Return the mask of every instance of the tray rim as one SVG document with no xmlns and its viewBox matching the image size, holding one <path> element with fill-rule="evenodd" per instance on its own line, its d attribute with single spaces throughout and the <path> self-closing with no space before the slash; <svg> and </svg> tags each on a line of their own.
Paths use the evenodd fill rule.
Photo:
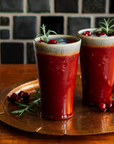
<svg viewBox="0 0 114 144">
<path fill-rule="evenodd" d="M 57 132 L 53 132 L 53 130 L 49 130 L 46 132 L 45 133 L 46 129 L 42 129 L 41 127 L 37 127 L 33 125 L 29 125 L 31 127 L 30 128 L 29 130 L 27 129 L 23 129 L 15 125 L 14 126 L 13 120 L 16 121 L 17 124 L 20 125 L 18 124 L 22 125 L 24 124 L 25 126 L 25 123 L 19 121 L 13 118 L 5 112 L 3 104 L 3 101 L 6 97 L 9 92 L 18 87 L 21 85 L 26 85 L 28 83 L 38 80 L 37 78 L 31 78 L 33 79 L 25 80 L 24 80 L 20 82 L 13 84 L 10 85 L 1 91 L 0 94 L 3 97 L 0 97 L 0 120 L 5 123 L 11 126 L 24 131 L 31 132 L 35 132 L 39 134 L 52 135 L 56 135 L 61 136 L 65 135 L 69 136 L 90 135 L 102 134 L 114 132 L 114 131 L 110 131 L 110 130 L 106 132 L 98 132 L 90 133 L 92 132 L 88 133 L 85 129 L 85 134 L 83 134 L 77 133 L 77 135 L 74 131 L 74 134 L 69 134 L 69 130 L 58 130 Z M 9 118 L 9 116 L 11 121 L 9 122 L 7 118 Z M 28 124 L 26 124 L 27 126 L 28 126 Z M 114 126 L 113 127 L 114 129 Z"/>
</svg>

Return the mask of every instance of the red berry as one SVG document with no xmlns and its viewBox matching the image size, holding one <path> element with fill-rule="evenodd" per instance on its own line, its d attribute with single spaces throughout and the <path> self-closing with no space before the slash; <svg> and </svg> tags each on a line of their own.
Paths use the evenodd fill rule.
<svg viewBox="0 0 114 144">
<path fill-rule="evenodd" d="M 44 40 L 40 40 L 39 42 L 46 42 Z"/>
<path fill-rule="evenodd" d="M 12 93 L 10 97 L 11 102 L 12 101 L 16 101 L 15 100 L 17 96 L 17 94 L 16 93 Z"/>
<path fill-rule="evenodd" d="M 111 103 L 110 101 L 106 103 L 106 108 L 109 112 L 112 108 L 112 101 Z"/>
<path fill-rule="evenodd" d="M 81 34 L 87 36 L 89 35 L 85 32 L 84 32 Z"/>
<path fill-rule="evenodd" d="M 58 42 L 56 40 L 52 39 L 48 41 L 48 44 L 56 44 Z"/>
<path fill-rule="evenodd" d="M 109 33 L 108 36 L 114 36 L 114 34 L 113 33 Z"/>
<path fill-rule="evenodd" d="M 86 35 L 87 33 L 89 37 L 90 35 L 91 37 L 92 33 L 91 31 L 86 31 Z"/>
<path fill-rule="evenodd" d="M 22 98 L 19 96 L 17 96 L 15 101 L 19 103 L 22 103 L 23 102 L 23 98 Z"/>
<path fill-rule="evenodd" d="M 98 37 L 101 33 L 101 31 L 98 31 L 95 33 Z"/>
<path fill-rule="evenodd" d="M 98 110 L 102 112 L 105 112 L 106 110 L 106 104 L 101 102 L 98 104 Z"/>
<path fill-rule="evenodd" d="M 20 97 L 23 98 L 23 101 L 28 101 L 30 97 L 29 93 L 25 92 L 22 92 Z"/>
<path fill-rule="evenodd" d="M 98 36 L 106 35 L 105 32 L 97 31 L 96 34 Z"/>
<path fill-rule="evenodd" d="M 24 91 L 20 91 L 18 94 L 18 96 L 21 96 L 21 93 Z"/>
<path fill-rule="evenodd" d="M 67 41 L 67 43 L 71 43 L 75 42 L 75 41 L 71 39 L 72 40 Z"/>
<path fill-rule="evenodd" d="M 99 36 L 103 35 L 107 35 L 103 32 L 101 32 Z"/>
</svg>

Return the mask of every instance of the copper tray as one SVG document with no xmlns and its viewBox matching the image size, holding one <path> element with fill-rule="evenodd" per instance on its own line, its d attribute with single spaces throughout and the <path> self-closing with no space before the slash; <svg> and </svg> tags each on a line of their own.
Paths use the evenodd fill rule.
<svg viewBox="0 0 114 144">
<path fill-rule="evenodd" d="M 25 113 L 21 116 L 20 117 L 16 114 L 12 114 L 11 111 L 16 110 L 18 106 L 12 104 L 8 101 L 7 97 L 13 92 L 19 92 L 21 89 L 30 93 L 31 97 L 35 97 L 35 88 L 39 88 L 39 84 L 38 79 L 33 79 L 28 81 L 24 81 L 20 83 L 14 84 L 4 89 L 0 94 L 0 102 L 1 100 L 0 107 L 0 120 L 4 122 L 9 125 L 22 130 L 30 132 L 36 132 L 40 134 L 57 135 L 87 135 L 100 134 L 105 133 L 114 132 L 114 116 L 113 112 L 114 111 L 102 113 L 104 112 L 98 112 L 97 108 L 90 107 L 82 105 L 81 101 L 82 97 L 82 93 L 81 80 L 79 76 L 77 76 L 77 81 L 75 90 L 74 103 L 74 112 L 75 112 L 74 116 L 69 119 L 65 120 L 49 120 L 43 119 L 40 115 L 40 110 L 37 110 L 37 112 L 35 116 L 33 116 L 27 113 Z"/>
</svg>

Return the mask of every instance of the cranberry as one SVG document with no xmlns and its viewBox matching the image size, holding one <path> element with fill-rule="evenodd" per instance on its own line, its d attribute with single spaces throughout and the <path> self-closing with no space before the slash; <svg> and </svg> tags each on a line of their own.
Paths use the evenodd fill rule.
<svg viewBox="0 0 114 144">
<path fill-rule="evenodd" d="M 83 32 L 82 35 L 87 36 L 89 35 L 85 32 Z"/>
<path fill-rule="evenodd" d="M 109 112 L 112 108 L 112 101 L 111 103 L 110 101 L 106 103 L 106 108 Z"/>
<path fill-rule="evenodd" d="M 105 112 L 106 110 L 106 104 L 101 102 L 98 104 L 98 110 L 102 112 Z"/>
<path fill-rule="evenodd" d="M 114 34 L 113 33 L 109 33 L 108 36 L 114 36 Z"/>
<path fill-rule="evenodd" d="M 98 37 L 101 33 L 101 31 L 98 31 L 95 33 Z"/>
<path fill-rule="evenodd" d="M 30 97 L 29 93 L 25 92 L 22 92 L 20 97 L 23 98 L 23 101 L 28 101 Z"/>
<path fill-rule="evenodd" d="M 58 42 L 56 40 L 52 39 L 48 41 L 48 44 L 56 44 Z"/>
<path fill-rule="evenodd" d="M 85 32 L 89 35 L 87 36 L 91 36 L 92 34 L 92 32 L 91 31 L 87 31 Z"/>
<path fill-rule="evenodd" d="M 103 35 L 107 35 L 103 32 L 102 31 L 99 35 L 99 36 Z"/>
<path fill-rule="evenodd" d="M 19 96 L 17 96 L 15 101 L 19 103 L 22 103 L 23 102 L 23 98 L 22 98 Z"/>
<path fill-rule="evenodd" d="M 71 39 L 72 40 L 67 41 L 67 43 L 71 43 L 75 42 L 75 41 Z"/>
<path fill-rule="evenodd" d="M 12 101 L 16 101 L 15 100 L 17 96 L 17 94 L 16 93 L 12 93 L 10 97 L 11 102 Z"/>
<path fill-rule="evenodd" d="M 97 31 L 96 34 L 98 36 L 106 35 L 105 32 L 99 31 Z"/>
<path fill-rule="evenodd" d="M 21 93 L 24 91 L 20 91 L 18 94 L 18 96 L 21 96 Z"/>
<path fill-rule="evenodd" d="M 44 40 L 40 40 L 39 42 L 46 42 Z"/>
</svg>

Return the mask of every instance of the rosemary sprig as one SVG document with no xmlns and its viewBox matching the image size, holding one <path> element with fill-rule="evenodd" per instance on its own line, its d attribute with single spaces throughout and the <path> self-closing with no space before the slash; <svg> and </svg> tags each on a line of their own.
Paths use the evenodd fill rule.
<svg viewBox="0 0 114 144">
<path fill-rule="evenodd" d="M 40 34 L 35 37 L 40 37 L 41 40 L 45 40 L 46 43 L 48 43 L 48 36 L 49 36 L 51 32 L 55 34 L 58 34 L 56 32 L 52 30 L 48 30 L 46 34 L 46 25 L 43 24 L 41 28 L 43 32 L 43 34 Z"/>
<path fill-rule="evenodd" d="M 104 22 L 100 22 L 102 25 L 99 25 L 100 27 L 93 31 L 96 32 L 97 30 L 102 29 L 108 35 L 110 33 L 114 32 L 114 30 L 111 30 L 112 27 L 114 27 L 114 24 L 113 25 L 109 26 L 110 24 L 114 19 L 112 19 L 110 20 L 110 18 L 106 21 L 106 19 L 104 19 Z M 104 26 L 103 26 L 104 25 Z"/>
<path fill-rule="evenodd" d="M 24 112 L 27 112 L 31 114 L 32 115 L 34 115 L 33 111 L 34 112 L 36 111 L 30 107 L 32 107 L 36 105 L 38 108 L 42 108 L 39 106 L 40 101 L 41 103 L 40 93 L 40 89 L 39 88 L 34 90 L 36 90 L 36 97 L 34 99 L 30 99 L 30 101 L 33 101 L 27 104 L 28 105 L 20 103 L 16 102 L 15 102 L 19 107 L 23 108 L 23 109 L 12 111 L 12 113 L 18 113 L 20 117 Z"/>
</svg>

